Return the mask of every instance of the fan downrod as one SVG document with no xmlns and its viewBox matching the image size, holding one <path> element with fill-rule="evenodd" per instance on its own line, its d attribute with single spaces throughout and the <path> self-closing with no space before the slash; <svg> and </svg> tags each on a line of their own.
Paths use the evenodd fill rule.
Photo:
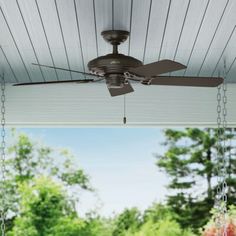
<svg viewBox="0 0 236 236">
<path fill-rule="evenodd" d="M 106 42 L 110 43 L 113 47 L 113 54 L 118 54 L 118 45 L 119 45 L 127 40 L 128 36 L 129 36 L 129 32 L 128 31 L 116 30 L 110 30 L 106 31 L 103 31 L 101 34 Z"/>
</svg>

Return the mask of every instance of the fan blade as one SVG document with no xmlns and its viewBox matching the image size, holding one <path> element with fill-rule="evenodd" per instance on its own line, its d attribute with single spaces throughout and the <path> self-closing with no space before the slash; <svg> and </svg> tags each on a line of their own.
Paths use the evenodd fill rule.
<svg viewBox="0 0 236 236">
<path fill-rule="evenodd" d="M 15 84 L 12 86 L 18 86 L 37 85 L 52 84 L 68 83 L 83 83 L 96 82 L 101 80 L 86 79 L 88 80 L 68 80 L 58 81 L 54 81 L 38 82 L 22 83 Z"/>
<path fill-rule="evenodd" d="M 184 69 L 186 68 L 186 66 L 180 63 L 174 61 L 168 60 L 162 60 L 160 61 L 159 61 L 148 64 L 133 68 L 130 69 L 129 72 L 135 75 L 142 77 L 150 77 L 165 73 L 171 72 Z"/>
<path fill-rule="evenodd" d="M 203 87 L 215 87 L 223 83 L 223 78 L 219 77 L 190 77 L 172 76 L 159 76 L 152 78 L 148 84 L 153 85 L 161 85 L 180 86 L 184 86 Z"/>
<path fill-rule="evenodd" d="M 110 93 L 110 94 L 112 97 L 115 96 L 123 95 L 129 93 L 133 92 L 134 90 L 130 84 L 129 82 L 127 83 L 126 84 L 125 82 L 124 87 L 118 88 L 109 88 L 108 86 L 108 89 Z"/>
<path fill-rule="evenodd" d="M 32 65 L 36 65 L 42 67 L 54 69 L 56 69 L 60 70 L 73 72 L 82 74 L 84 75 L 93 76 L 100 77 L 104 77 L 102 76 L 93 74 L 79 71 L 75 70 L 66 69 L 64 68 L 51 66 L 45 65 L 40 64 L 32 63 Z"/>
</svg>

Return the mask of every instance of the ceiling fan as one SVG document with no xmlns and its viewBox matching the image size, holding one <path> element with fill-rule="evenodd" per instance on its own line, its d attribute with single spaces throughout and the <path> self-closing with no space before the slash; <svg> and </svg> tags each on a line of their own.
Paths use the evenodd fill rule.
<svg viewBox="0 0 236 236">
<path fill-rule="evenodd" d="M 89 73 L 46 65 L 37 64 L 33 63 L 33 65 L 49 68 L 79 73 L 91 77 L 89 79 L 54 81 L 24 83 L 13 84 L 15 86 L 33 85 L 44 84 L 71 83 L 84 83 L 97 82 L 103 80 L 105 80 L 111 96 L 116 96 L 126 94 L 134 91 L 129 81 L 137 81 L 144 85 L 161 85 L 184 86 L 209 87 L 215 87 L 223 82 L 223 78 L 219 77 L 194 77 L 172 76 L 161 76 L 161 74 L 167 73 L 184 69 L 187 67 L 180 63 L 170 60 L 163 60 L 144 65 L 141 61 L 133 57 L 124 55 L 118 53 L 118 46 L 128 38 L 130 32 L 118 30 L 108 30 L 101 33 L 104 39 L 113 46 L 113 52 L 104 56 L 99 57 L 90 61 L 88 64 Z"/>
</svg>

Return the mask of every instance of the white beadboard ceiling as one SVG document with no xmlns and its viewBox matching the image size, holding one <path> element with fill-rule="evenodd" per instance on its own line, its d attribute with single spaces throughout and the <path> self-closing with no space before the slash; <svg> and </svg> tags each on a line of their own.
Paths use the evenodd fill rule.
<svg viewBox="0 0 236 236">
<path fill-rule="evenodd" d="M 102 30 L 116 29 L 130 31 L 130 37 L 120 48 L 120 52 L 133 56 L 147 63 L 161 59 L 168 59 L 175 60 L 187 65 L 187 69 L 176 73 L 176 75 L 211 76 L 217 76 L 219 72 L 222 73 L 223 61 L 226 60 L 227 70 L 227 79 L 229 83 L 230 96 L 233 100 L 229 102 L 231 113 L 230 119 L 231 124 L 236 124 L 236 113 L 233 117 L 235 108 L 236 78 L 236 1 L 232 0 L 0 0 L 0 71 L 4 73 L 7 83 L 36 81 L 67 80 L 84 78 L 78 74 L 33 66 L 32 63 L 39 63 L 83 71 L 87 71 L 87 64 L 91 59 L 111 52 L 111 47 L 102 38 L 100 34 Z M 123 97 L 111 98 L 103 84 L 75 85 L 29 87 L 25 88 L 13 88 L 9 85 L 7 90 L 8 106 L 9 107 L 7 117 L 10 125 L 51 125 L 55 124 L 66 125 L 77 125 L 118 124 L 122 115 Z M 198 124 L 212 125 L 215 121 L 215 97 L 216 89 L 151 87 L 142 87 L 136 84 L 137 91 L 127 96 L 127 100 L 130 124 L 152 125 L 165 124 L 179 125 Z"/>
</svg>

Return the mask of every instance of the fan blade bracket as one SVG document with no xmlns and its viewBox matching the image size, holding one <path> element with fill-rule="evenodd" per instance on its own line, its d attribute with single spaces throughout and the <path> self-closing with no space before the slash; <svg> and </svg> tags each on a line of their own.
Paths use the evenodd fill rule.
<svg viewBox="0 0 236 236">
<path fill-rule="evenodd" d="M 151 79 L 147 80 L 143 80 L 142 79 L 141 84 L 146 85 L 151 85 Z"/>
</svg>

